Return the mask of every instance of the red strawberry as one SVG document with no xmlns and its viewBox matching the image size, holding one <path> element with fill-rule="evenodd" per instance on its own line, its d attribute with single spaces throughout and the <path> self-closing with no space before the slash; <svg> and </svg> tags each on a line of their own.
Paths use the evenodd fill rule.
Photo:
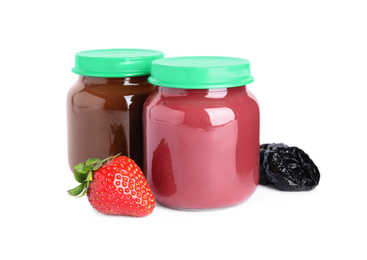
<svg viewBox="0 0 367 260">
<path fill-rule="evenodd" d="M 98 211 L 106 214 L 119 215 L 125 215 L 139 217 L 150 215 L 155 207 L 155 200 L 153 195 L 141 170 L 134 161 L 127 157 L 121 156 L 115 156 L 102 160 L 95 158 L 88 159 L 86 163 L 80 163 L 74 167 L 74 175 L 76 180 L 82 184 L 67 192 L 71 195 L 80 197 L 86 194 L 92 206 Z"/>
</svg>

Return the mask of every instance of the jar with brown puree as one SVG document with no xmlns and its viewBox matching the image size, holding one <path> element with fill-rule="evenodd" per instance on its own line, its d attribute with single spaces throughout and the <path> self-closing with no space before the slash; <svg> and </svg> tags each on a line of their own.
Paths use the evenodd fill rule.
<svg viewBox="0 0 367 260">
<path fill-rule="evenodd" d="M 106 158 L 120 153 L 131 158 L 142 168 L 143 164 L 143 143 L 142 110 L 145 100 L 155 88 L 147 80 L 150 74 L 151 61 L 164 57 L 161 51 L 138 49 L 102 49 L 78 52 L 75 57 L 75 67 L 71 70 L 80 76 L 67 94 L 67 119 L 68 141 L 68 155 L 69 165 L 72 170 L 75 165 L 81 162 L 85 162 L 88 158 Z"/>
</svg>

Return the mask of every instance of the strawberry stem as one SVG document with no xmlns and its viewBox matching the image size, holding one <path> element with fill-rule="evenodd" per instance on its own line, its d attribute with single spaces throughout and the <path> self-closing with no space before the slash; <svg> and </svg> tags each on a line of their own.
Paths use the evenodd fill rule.
<svg viewBox="0 0 367 260">
<path fill-rule="evenodd" d="M 80 163 L 74 166 L 74 178 L 81 184 L 79 185 L 73 189 L 67 191 L 69 195 L 76 197 L 81 197 L 88 193 L 89 186 L 90 184 L 93 180 L 93 175 L 94 171 L 98 170 L 103 164 L 112 159 L 120 155 L 120 152 L 119 154 L 107 158 L 103 160 L 101 160 L 97 158 L 89 158 L 86 162 Z"/>
</svg>

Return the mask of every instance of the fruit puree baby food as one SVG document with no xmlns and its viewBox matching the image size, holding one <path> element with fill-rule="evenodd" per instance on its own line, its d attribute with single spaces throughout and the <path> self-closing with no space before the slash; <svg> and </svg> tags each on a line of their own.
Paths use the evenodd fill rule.
<svg viewBox="0 0 367 260">
<path fill-rule="evenodd" d="M 149 75 L 152 60 L 163 57 L 163 53 L 158 51 L 135 49 L 107 49 L 80 52 L 76 54 L 74 72 L 80 76 L 69 91 L 67 97 L 68 148 L 69 166 L 73 171 L 73 166 L 90 158 L 105 158 L 118 154 L 130 157 L 142 168 L 143 162 L 142 110 L 145 100 L 155 87 L 147 81 Z"/>
<path fill-rule="evenodd" d="M 145 160 L 144 170 L 147 175 L 148 182 L 157 201 L 169 207 L 184 209 L 204 209 L 224 207 L 237 204 L 246 200 L 255 190 L 259 180 L 259 109 L 256 99 L 247 89 L 246 84 L 251 83 L 253 79 L 250 74 L 248 61 L 243 59 L 220 57 L 180 57 L 155 60 L 152 65 L 152 74 L 148 81 L 158 86 L 145 103 L 143 113 Z"/>
</svg>

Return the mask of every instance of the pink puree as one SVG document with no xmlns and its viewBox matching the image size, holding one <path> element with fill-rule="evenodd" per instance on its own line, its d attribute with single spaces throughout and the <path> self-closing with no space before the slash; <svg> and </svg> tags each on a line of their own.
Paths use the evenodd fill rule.
<svg viewBox="0 0 367 260">
<path fill-rule="evenodd" d="M 246 86 L 223 89 L 197 90 L 190 89 L 186 90 L 160 87 L 151 94 L 144 105 L 144 132 L 145 162 L 144 171 L 147 175 L 148 182 L 157 201 L 169 207 L 188 209 L 203 209 L 224 207 L 244 202 L 254 191 L 258 183 L 259 175 L 259 109 L 255 97 L 247 90 Z"/>
</svg>

